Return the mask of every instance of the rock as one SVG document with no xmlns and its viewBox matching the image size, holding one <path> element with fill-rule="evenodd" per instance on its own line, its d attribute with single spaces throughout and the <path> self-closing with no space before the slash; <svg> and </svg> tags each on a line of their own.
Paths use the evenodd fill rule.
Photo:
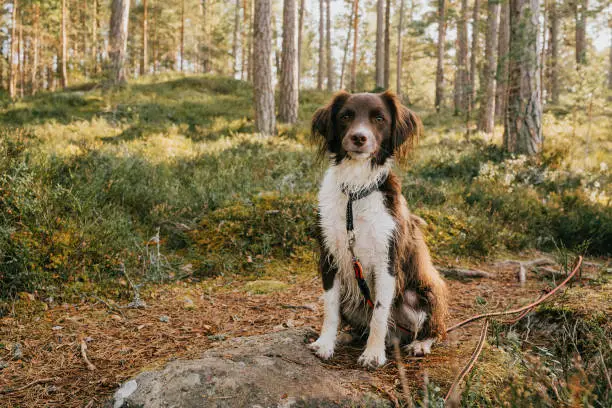
<svg viewBox="0 0 612 408">
<path fill-rule="evenodd" d="M 375 381 L 367 371 L 325 367 L 306 346 L 308 338 L 316 335 L 308 329 L 293 329 L 257 336 L 230 339 L 221 345 L 203 353 L 199 360 L 176 360 L 169 363 L 161 370 L 144 372 L 123 384 L 107 407 L 121 408 L 136 407 L 156 408 L 169 407 L 181 408 L 210 407 L 220 408 L 225 407 L 291 407 L 295 408 L 318 407 L 391 407 L 390 402 L 372 393 L 359 392 L 355 385 L 368 386 Z"/>
</svg>

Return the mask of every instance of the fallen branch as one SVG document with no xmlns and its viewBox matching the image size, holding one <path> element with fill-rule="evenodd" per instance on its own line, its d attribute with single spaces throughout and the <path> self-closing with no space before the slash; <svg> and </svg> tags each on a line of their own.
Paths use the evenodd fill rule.
<svg viewBox="0 0 612 408">
<path fill-rule="evenodd" d="M 56 380 L 55 376 L 54 378 L 45 378 L 36 380 L 29 383 L 20 387 L 14 388 L 7 388 L 9 389 L 0 390 L 0 395 L 12 393 L 22 391 L 32 386 L 43 383 L 51 382 Z"/>
<path fill-rule="evenodd" d="M 457 278 L 492 278 L 495 276 L 488 272 L 480 270 L 451 267 L 448 268 L 439 266 L 435 266 L 436 269 L 445 276 Z"/>
<path fill-rule="evenodd" d="M 80 348 L 81 354 L 87 366 L 88 370 L 92 371 L 96 370 L 96 369 L 95 365 L 90 362 L 86 353 L 87 349 L 87 345 L 84 339 L 82 339 L 80 344 Z"/>
<path fill-rule="evenodd" d="M 538 268 L 538 271 L 544 272 L 539 274 L 543 276 L 543 277 L 554 278 L 559 278 L 567 276 L 564 272 L 550 268 L 545 267 L 541 268 Z M 581 274 L 580 279 L 590 280 L 594 280 L 595 278 L 587 275 Z"/>
<path fill-rule="evenodd" d="M 527 305 L 517 309 L 507 311 L 491 312 L 474 316 L 454 325 L 447 329 L 447 334 L 470 323 L 481 319 L 486 318 L 521 313 L 528 310 L 531 310 L 555 294 L 560 289 L 566 285 L 577 273 L 582 263 L 582 256 L 579 256 L 576 262 L 576 264 L 571 273 L 567 276 L 565 280 L 563 281 L 548 293 L 537 300 Z"/>
<path fill-rule="evenodd" d="M 488 318 L 483 325 L 481 332 L 480 338 L 476 348 L 473 353 L 468 363 L 461 371 L 449 389 L 444 399 L 445 403 L 455 392 L 456 387 L 460 384 L 465 376 L 470 372 L 478 358 L 483 348 L 486 338 L 489 322 Z"/>
<path fill-rule="evenodd" d="M 525 283 L 527 279 L 527 270 L 537 266 L 556 264 L 553 260 L 549 258 L 544 257 L 529 261 L 507 260 L 496 263 L 495 266 L 518 265 L 517 278 L 521 285 Z"/>
</svg>

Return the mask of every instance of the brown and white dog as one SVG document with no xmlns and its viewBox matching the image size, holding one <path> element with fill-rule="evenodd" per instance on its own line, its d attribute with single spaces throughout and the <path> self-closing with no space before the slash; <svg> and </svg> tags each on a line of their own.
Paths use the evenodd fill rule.
<svg viewBox="0 0 612 408">
<path fill-rule="evenodd" d="M 370 367 L 382 366 L 386 361 L 386 342 L 393 336 L 398 336 L 416 356 L 428 354 L 435 340 L 444 336 L 447 310 L 447 293 L 445 283 L 434 267 L 420 229 L 423 220 L 409 212 L 406 201 L 401 192 L 400 180 L 391 170 L 393 161 L 404 157 L 419 135 L 422 126 L 415 114 L 402 105 L 391 91 L 380 94 L 338 92 L 328 105 L 318 110 L 312 119 L 312 135 L 320 147 L 320 153 L 330 156 L 331 164 L 326 172 L 319 191 L 319 220 L 320 268 L 324 290 L 324 320 L 320 338 L 310 346 L 320 358 L 327 359 L 333 355 L 341 317 L 356 330 L 369 331 L 366 348 L 358 360 L 362 365 Z M 373 308 L 368 306 L 358 286 L 353 269 L 353 258 L 349 248 L 349 235 L 347 229 L 347 194 L 358 194 L 364 191 L 371 191 L 364 197 L 353 201 L 354 227 L 354 252 L 363 267 L 365 280 L 372 292 Z"/>
</svg>

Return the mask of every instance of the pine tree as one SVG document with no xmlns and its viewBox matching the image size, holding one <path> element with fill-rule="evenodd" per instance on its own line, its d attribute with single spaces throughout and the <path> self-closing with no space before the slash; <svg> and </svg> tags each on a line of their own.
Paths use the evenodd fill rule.
<svg viewBox="0 0 612 408">
<path fill-rule="evenodd" d="M 127 81 L 125 69 L 127 54 L 128 29 L 130 5 L 129 0 L 113 0 L 112 3 L 110 25 L 110 50 L 109 54 L 110 60 L 110 67 L 109 78 L 112 84 L 119 85 Z"/>
<path fill-rule="evenodd" d="M 443 106 L 444 102 L 444 62 L 445 48 L 446 26 L 446 4 L 445 0 L 438 0 L 438 37 L 436 57 L 437 59 L 436 78 L 435 89 L 435 106 L 436 112 L 439 112 Z"/>
<path fill-rule="evenodd" d="M 254 64 L 253 71 L 254 95 L 255 109 L 255 123 L 257 131 L 264 135 L 271 135 L 275 134 L 275 121 L 274 90 L 272 84 L 272 49 L 271 26 L 271 0 L 254 0 L 254 23 L 253 60 Z"/>
<path fill-rule="evenodd" d="M 500 6 L 498 0 L 488 0 L 487 29 L 485 43 L 485 65 L 484 82 L 482 85 L 484 92 L 482 103 L 480 107 L 480 115 L 478 125 L 478 129 L 486 133 L 492 133 L 494 126 L 495 100 L 496 82 L 496 69 L 497 71 L 496 57 L 498 34 L 498 25 Z"/>
<path fill-rule="evenodd" d="M 298 73 L 297 42 L 297 0 L 284 0 L 283 15 L 283 34 L 280 90 L 279 121 L 293 124 L 297 122 L 298 110 Z"/>
</svg>

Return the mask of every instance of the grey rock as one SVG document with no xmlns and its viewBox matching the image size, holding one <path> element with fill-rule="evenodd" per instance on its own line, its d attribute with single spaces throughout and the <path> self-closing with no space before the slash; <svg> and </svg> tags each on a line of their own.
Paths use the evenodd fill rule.
<svg viewBox="0 0 612 408">
<path fill-rule="evenodd" d="M 175 408 L 208 407 L 222 408 L 259 407 L 263 408 L 352 407 L 391 407 L 390 402 L 375 394 L 359 391 L 356 385 L 370 385 L 374 380 L 367 371 L 336 368 L 326 368 L 307 347 L 307 339 L 315 334 L 308 329 L 293 329 L 263 335 L 230 339 L 218 346 L 203 353 L 199 360 L 176 360 L 169 363 L 161 370 L 144 372 L 122 385 L 107 406 L 115 408 Z"/>
</svg>

